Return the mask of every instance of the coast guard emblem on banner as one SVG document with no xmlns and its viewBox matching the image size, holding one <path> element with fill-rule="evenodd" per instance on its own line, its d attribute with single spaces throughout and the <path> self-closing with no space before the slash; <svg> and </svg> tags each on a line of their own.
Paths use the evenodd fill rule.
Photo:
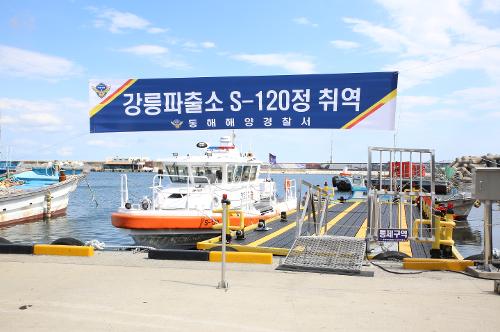
<svg viewBox="0 0 500 332">
<path fill-rule="evenodd" d="M 99 83 L 98 85 L 94 86 L 92 86 L 92 88 L 95 92 L 101 99 L 104 98 L 109 91 L 111 87 L 103 83 Z"/>
<path fill-rule="evenodd" d="M 184 122 L 178 119 L 174 119 L 176 120 L 171 121 L 171 124 L 177 129 L 179 129 L 182 125 L 183 123 Z"/>
</svg>

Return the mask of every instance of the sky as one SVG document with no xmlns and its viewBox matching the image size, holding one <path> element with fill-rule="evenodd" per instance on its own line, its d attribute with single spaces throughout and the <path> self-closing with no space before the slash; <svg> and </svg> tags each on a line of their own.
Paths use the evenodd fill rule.
<svg viewBox="0 0 500 332">
<path fill-rule="evenodd" d="M 164 159 L 175 153 L 197 153 L 196 142 L 216 143 L 227 131 L 184 131 L 89 134 L 88 83 L 90 79 L 163 78 L 346 73 L 384 71 L 399 71 L 396 123 L 396 131 L 304 129 L 268 129 L 236 130 L 236 144 L 255 153 L 259 159 L 266 160 L 269 152 L 277 156 L 277 162 L 328 162 L 332 153 L 334 162 L 366 161 L 368 146 L 378 146 L 434 149 L 437 161 L 450 160 L 463 155 L 480 155 L 500 152 L 500 0 L 336 1 L 221 1 L 16 1 L 0 0 L 0 147 L 2 159 L 21 160 L 102 160 L 112 157 L 144 156 L 154 159 Z"/>
</svg>

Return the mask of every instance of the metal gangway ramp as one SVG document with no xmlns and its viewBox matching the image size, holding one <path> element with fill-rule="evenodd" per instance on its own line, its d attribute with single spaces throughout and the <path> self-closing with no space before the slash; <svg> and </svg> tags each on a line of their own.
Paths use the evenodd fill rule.
<svg viewBox="0 0 500 332">
<path fill-rule="evenodd" d="M 302 206 L 298 203 L 296 218 L 296 235 L 295 240 L 290 250 L 284 260 L 278 267 L 279 270 L 306 271 L 330 273 L 351 274 L 360 274 L 362 265 L 365 255 L 365 248 L 366 244 L 364 239 L 346 236 L 328 235 L 329 226 L 325 219 L 330 200 L 330 196 L 320 188 L 316 187 L 305 181 L 301 181 L 300 187 L 305 186 L 306 190 L 305 202 Z"/>
</svg>

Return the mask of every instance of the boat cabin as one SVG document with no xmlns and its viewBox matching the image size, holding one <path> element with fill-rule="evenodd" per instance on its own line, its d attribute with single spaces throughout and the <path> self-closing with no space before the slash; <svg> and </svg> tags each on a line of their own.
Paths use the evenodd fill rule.
<svg viewBox="0 0 500 332">
<path fill-rule="evenodd" d="M 188 181 L 195 184 L 206 183 L 220 183 L 227 184 L 251 181 L 255 181 L 258 177 L 260 170 L 260 165 L 253 165 L 233 163 L 208 163 L 201 164 L 194 162 L 187 162 L 185 163 L 176 163 L 166 164 L 166 171 L 169 179 L 173 184 L 177 183 L 184 184 Z"/>
<path fill-rule="evenodd" d="M 166 161 L 165 169 L 169 179 L 173 184 L 184 184 L 188 182 L 192 184 L 213 184 L 217 183 L 222 184 L 236 184 L 241 182 L 256 181 L 259 176 L 261 163 L 255 159 L 252 153 L 241 154 L 227 137 L 222 137 L 220 146 L 214 146 L 206 147 L 204 155 L 198 156 L 177 156 Z"/>
</svg>

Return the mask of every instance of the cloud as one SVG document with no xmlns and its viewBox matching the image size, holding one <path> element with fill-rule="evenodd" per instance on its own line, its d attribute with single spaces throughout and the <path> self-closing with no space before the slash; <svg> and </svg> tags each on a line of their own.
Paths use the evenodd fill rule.
<svg viewBox="0 0 500 332">
<path fill-rule="evenodd" d="M 71 98 L 61 98 L 54 100 L 31 100 L 8 98 L 0 98 L 0 111 L 2 114 L 2 123 L 10 125 L 3 128 L 6 131 L 14 132 L 18 131 L 27 132 L 59 132 L 67 130 L 72 130 L 75 126 L 80 127 L 84 124 L 80 121 L 88 121 L 85 115 L 89 105 L 86 102 L 75 100 Z"/>
<path fill-rule="evenodd" d="M 412 1 L 378 0 L 387 12 L 388 20 L 384 25 L 371 22 L 357 18 L 343 18 L 344 22 L 348 24 L 352 30 L 369 38 L 376 45 L 375 52 L 395 53 L 400 58 L 393 63 L 384 66 L 383 70 L 400 70 L 400 90 L 407 89 L 433 80 L 461 70 L 477 70 L 483 73 L 495 82 L 500 82 L 500 64 L 497 60 L 500 56 L 500 29 L 490 28 L 473 18 L 467 10 L 468 1 L 460 1 L 444 0 L 437 2 L 429 0 Z"/>
<path fill-rule="evenodd" d="M 461 105 L 467 105 L 475 110 L 486 110 L 490 111 L 494 110 L 498 110 L 498 105 L 500 105 L 500 85 L 493 85 L 491 86 L 475 87 L 471 87 L 464 89 L 455 91 L 450 94 L 450 99 L 449 103 L 459 105 L 460 107 L 464 107 Z"/>
<path fill-rule="evenodd" d="M 409 109 L 419 107 L 426 107 L 435 105 L 441 101 L 441 99 L 437 97 L 433 96 L 419 96 L 403 95 L 397 97 L 397 101 L 398 107 L 399 108 Z"/>
<path fill-rule="evenodd" d="M 153 28 L 149 28 L 148 27 L 147 32 L 151 34 L 155 34 L 164 33 L 168 31 L 168 29 L 159 28 L 155 27 L 151 27 Z"/>
<path fill-rule="evenodd" d="M 30 123 L 32 125 L 55 126 L 62 125 L 63 123 L 62 119 L 59 117 L 53 114 L 39 113 L 32 112 L 28 112 L 21 115 L 20 118 L 25 121 Z"/>
<path fill-rule="evenodd" d="M 26 111 L 31 112 L 51 112 L 55 110 L 57 106 L 53 103 L 45 101 L 33 101 L 21 99 L 5 98 L 0 98 L 0 110 L 7 111 L 13 111 L 17 113 Z"/>
<path fill-rule="evenodd" d="M 191 68 L 190 64 L 181 59 L 167 56 L 162 56 L 164 57 L 156 57 L 152 59 L 153 62 L 164 68 L 180 70 L 186 70 Z"/>
<path fill-rule="evenodd" d="M 117 143 L 116 141 L 108 140 L 90 139 L 92 140 L 87 141 L 87 143 L 88 145 L 101 147 L 108 148 L 116 148 L 123 147 L 123 144 Z"/>
<path fill-rule="evenodd" d="M 200 43 L 201 47 L 209 49 L 207 48 L 215 48 L 216 46 L 217 45 L 213 42 L 209 41 L 205 41 L 205 42 Z"/>
<path fill-rule="evenodd" d="M 0 117 L 0 125 L 7 125 L 14 124 L 19 122 L 19 118 L 17 117 L 5 115 L 2 114 Z"/>
<path fill-rule="evenodd" d="M 157 55 L 164 54 L 168 52 L 168 49 L 164 47 L 157 45 L 148 45 L 144 44 L 146 45 L 139 45 L 127 48 L 121 49 L 120 50 L 120 51 L 137 55 Z"/>
<path fill-rule="evenodd" d="M 379 51 L 384 52 L 401 52 L 404 48 L 409 42 L 405 36 L 394 30 L 381 26 L 373 24 L 371 22 L 359 19 L 346 17 L 348 18 L 343 18 L 343 21 L 351 26 L 353 31 L 367 36 L 372 39 L 375 43 L 379 45 Z"/>
<path fill-rule="evenodd" d="M 147 60 L 152 62 L 162 67 L 166 68 L 184 70 L 190 68 L 189 64 L 171 54 L 170 53 L 168 48 L 158 45 L 147 44 L 143 44 L 117 50 L 119 51 L 132 54 L 137 56 L 146 58 Z"/>
<path fill-rule="evenodd" d="M 188 51 L 195 52 L 201 52 L 200 48 L 199 50 L 199 46 L 197 43 L 190 41 L 186 41 L 182 44 L 182 48 Z"/>
<path fill-rule="evenodd" d="M 216 47 L 215 43 L 210 41 L 206 41 L 199 43 L 191 41 L 186 41 L 182 43 L 183 50 L 184 49 L 193 52 L 201 52 L 203 48 L 204 49 L 208 49 Z M 179 41 L 178 39 L 177 42 Z"/>
<path fill-rule="evenodd" d="M 343 40 L 333 40 L 329 42 L 335 47 L 341 49 L 352 49 L 360 47 L 360 44 L 356 42 Z"/>
<path fill-rule="evenodd" d="M 57 153 L 58 155 L 66 157 L 73 155 L 73 148 L 71 147 L 63 147 L 59 149 L 58 148 Z"/>
<path fill-rule="evenodd" d="M 20 77 L 41 79 L 51 81 L 55 81 L 67 78 L 81 74 L 83 71 L 82 67 L 69 60 L 64 58 L 18 48 L 0 44 L 0 72 L 10 75 Z"/>
<path fill-rule="evenodd" d="M 167 29 L 152 26 L 152 25 L 148 20 L 129 12 L 124 12 L 109 8 L 102 9 L 94 7 L 89 7 L 89 10 L 95 13 L 97 18 L 94 22 L 94 26 L 98 28 L 102 28 L 106 29 L 112 33 L 122 33 L 127 30 L 141 30 L 153 34 L 163 33 L 167 31 Z"/>
<path fill-rule="evenodd" d="M 315 73 L 315 66 L 310 57 L 298 54 L 290 53 L 270 53 L 268 54 L 237 54 L 231 56 L 233 59 L 250 63 L 254 65 L 272 67 L 279 67 L 291 73 L 302 74 Z"/>
<path fill-rule="evenodd" d="M 304 17 L 298 17 L 293 19 L 293 22 L 297 24 L 302 25 L 313 27 L 319 27 L 319 25 L 310 21 L 308 18 Z"/>
<path fill-rule="evenodd" d="M 500 12 L 500 0 L 484 0 L 482 1 L 481 10 L 489 12 L 497 13 Z"/>
</svg>

